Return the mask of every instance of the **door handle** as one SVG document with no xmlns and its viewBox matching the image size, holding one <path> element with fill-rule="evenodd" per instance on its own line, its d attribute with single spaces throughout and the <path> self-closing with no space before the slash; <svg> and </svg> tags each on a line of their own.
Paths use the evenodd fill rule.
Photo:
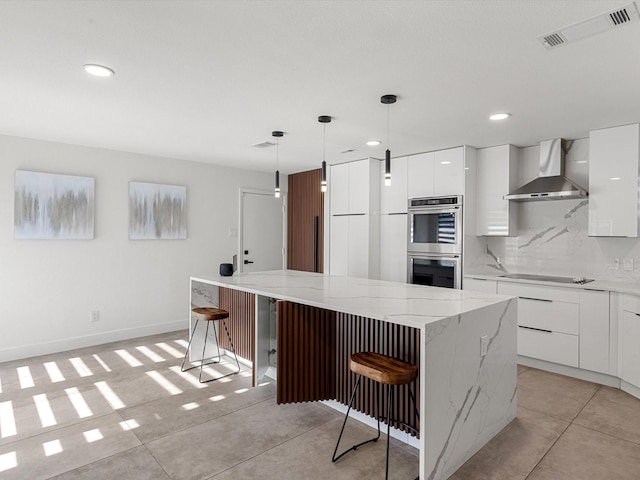
<svg viewBox="0 0 640 480">
<path fill-rule="evenodd" d="M 244 260 L 244 264 L 246 265 L 247 264 L 252 264 L 255 262 L 248 260 Z"/>
</svg>

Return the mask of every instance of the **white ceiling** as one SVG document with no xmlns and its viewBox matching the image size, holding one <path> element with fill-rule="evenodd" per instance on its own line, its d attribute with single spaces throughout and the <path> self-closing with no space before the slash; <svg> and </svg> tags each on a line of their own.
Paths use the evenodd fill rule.
<svg viewBox="0 0 640 480">
<path fill-rule="evenodd" d="M 526 147 L 549 137 L 583 138 L 593 129 L 640 121 L 640 21 L 547 52 L 537 40 L 538 36 L 627 4 L 630 0 L 273 1 L 42 1 L 0 1 L 0 134 L 13 135 L 269 171 L 275 169 L 275 148 L 257 149 L 251 145 L 270 139 L 272 129 L 286 132 L 280 147 L 280 170 L 287 173 L 319 167 L 322 157 L 322 126 L 317 121 L 318 114 L 335 117 L 327 127 L 326 160 L 332 164 L 371 156 L 381 158 L 386 147 L 387 107 L 379 103 L 381 94 L 398 94 L 398 102 L 390 107 L 392 156 L 397 156 L 466 144 L 479 147 L 508 143 Z M 81 67 L 86 63 L 105 64 L 117 72 L 112 79 L 89 77 Z M 487 115 L 498 110 L 513 113 L 506 123 L 489 122 Z M 364 144 L 373 137 L 384 141 L 382 146 L 371 148 Z M 351 154 L 340 154 L 346 148 L 357 149 Z"/>
</svg>

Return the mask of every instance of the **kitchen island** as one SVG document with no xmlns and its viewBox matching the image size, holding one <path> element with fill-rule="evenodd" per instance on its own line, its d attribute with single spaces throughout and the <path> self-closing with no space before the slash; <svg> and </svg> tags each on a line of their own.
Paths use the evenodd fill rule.
<svg viewBox="0 0 640 480">
<path fill-rule="evenodd" d="M 325 373 L 337 377 L 348 377 L 345 349 L 341 345 L 341 325 L 355 320 L 376 322 L 386 328 L 409 329 L 391 333 L 389 353 L 397 352 L 408 356 L 414 350 L 420 371 L 418 392 L 420 417 L 420 479 L 446 479 L 516 416 L 516 300 L 508 297 L 482 293 L 294 271 L 270 271 L 222 277 L 215 275 L 191 276 L 192 306 L 195 292 L 202 291 L 202 285 L 221 287 L 220 291 L 245 292 L 252 300 L 252 318 L 255 323 L 252 355 L 254 382 L 259 382 L 269 365 L 269 327 L 274 305 L 278 305 L 278 358 L 287 358 L 288 350 L 298 348 L 321 329 L 321 342 L 309 340 L 309 348 L 304 349 L 305 358 L 319 356 Z M 289 401 L 337 398 L 335 383 L 314 396 L 302 398 L 296 395 L 294 382 L 286 387 L 295 391 Z M 283 327 L 294 324 L 296 343 L 280 339 L 287 335 Z M 312 316 L 315 323 L 310 330 L 295 326 L 306 322 Z M 412 342 L 416 339 L 420 345 L 403 350 L 403 341 Z M 290 370 L 291 363 L 279 362 L 277 370 Z M 362 330 L 348 328 L 350 334 L 366 331 L 369 336 L 372 327 Z M 215 294 L 209 299 L 215 305 L 219 298 Z M 373 351 L 375 343 L 366 343 Z M 284 384 L 278 371 L 278 382 Z"/>
</svg>

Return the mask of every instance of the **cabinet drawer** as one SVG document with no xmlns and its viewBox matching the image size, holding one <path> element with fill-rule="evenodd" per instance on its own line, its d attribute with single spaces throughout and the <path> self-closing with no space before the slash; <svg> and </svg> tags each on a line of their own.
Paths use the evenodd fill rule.
<svg viewBox="0 0 640 480">
<path fill-rule="evenodd" d="M 579 316 L 579 304 L 537 299 L 525 297 L 519 297 L 518 302 L 518 325 L 530 327 L 545 330 L 575 335 L 579 335 L 579 327 L 580 323 Z"/>
<path fill-rule="evenodd" d="M 518 329 L 518 354 L 521 355 L 570 366 L 574 367 L 578 367 L 579 353 L 579 336 L 555 332 L 546 332 L 520 327 Z"/>
<path fill-rule="evenodd" d="M 465 290 L 483 292 L 493 293 L 497 293 L 497 281 L 488 279 L 482 279 L 470 277 L 463 277 L 463 289 Z"/>
<path fill-rule="evenodd" d="M 580 290 L 572 288 L 552 287 L 541 285 L 515 283 L 507 282 L 500 280 L 498 283 L 498 293 L 513 296 L 520 296 L 540 299 L 574 303 L 578 304 L 580 300 Z"/>
</svg>

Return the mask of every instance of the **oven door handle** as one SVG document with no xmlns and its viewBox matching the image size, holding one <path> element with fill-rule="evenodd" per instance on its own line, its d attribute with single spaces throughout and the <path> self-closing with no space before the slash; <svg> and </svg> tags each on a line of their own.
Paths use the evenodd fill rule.
<svg viewBox="0 0 640 480">
<path fill-rule="evenodd" d="M 409 207 L 407 211 L 411 214 L 430 213 L 428 214 L 439 213 L 456 213 L 460 210 L 461 206 L 450 206 L 443 208 L 442 206 L 424 207 Z"/>
</svg>

